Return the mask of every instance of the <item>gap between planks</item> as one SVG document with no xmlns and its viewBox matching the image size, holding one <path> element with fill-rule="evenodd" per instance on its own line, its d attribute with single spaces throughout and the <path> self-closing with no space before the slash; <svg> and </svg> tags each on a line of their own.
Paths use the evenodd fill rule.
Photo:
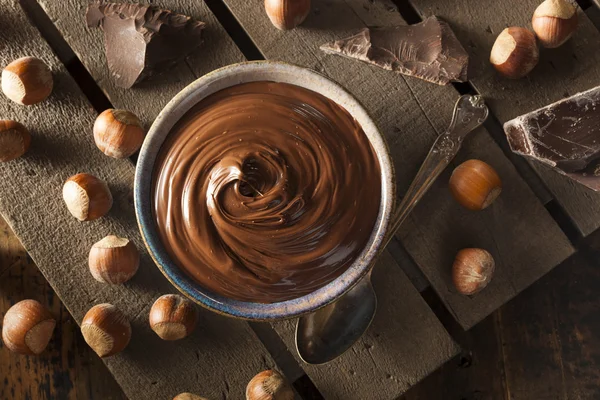
<svg viewBox="0 0 600 400">
<path fill-rule="evenodd" d="M 494 114 L 493 110 L 490 110 L 490 114 L 484 125 L 495 141 L 503 151 L 506 156 L 512 163 L 521 176 L 540 200 L 552 217 L 574 246 L 580 242 L 583 236 L 572 219 L 559 204 L 549 190 L 546 185 L 526 160 L 512 152 L 504 134 L 503 128 L 501 124 Z M 399 13 L 409 25 L 418 24 L 424 20 L 410 2 L 398 0 L 392 0 L 397 7 Z M 469 81 L 465 82 L 452 82 L 453 86 L 459 94 L 480 94 L 473 84 Z"/>
<path fill-rule="evenodd" d="M 98 113 L 113 106 L 108 98 L 67 43 L 50 18 L 38 3 L 34 0 L 19 0 L 19 4 L 23 9 L 31 23 L 40 33 L 42 37 L 48 44 L 59 60 L 65 67 L 95 110 Z M 319 399 L 323 398 L 300 365 L 287 350 L 281 340 L 268 324 L 259 324 L 255 323 L 250 325 L 256 336 L 263 344 L 273 358 L 280 370 L 293 385 L 302 398 L 311 399 Z M 247 58 L 262 59 L 262 54 L 259 58 L 251 49 L 244 52 Z M 234 34 L 235 26 L 227 32 L 234 38 L 243 36 Z M 215 4 L 214 0 L 206 2 Z"/>
</svg>

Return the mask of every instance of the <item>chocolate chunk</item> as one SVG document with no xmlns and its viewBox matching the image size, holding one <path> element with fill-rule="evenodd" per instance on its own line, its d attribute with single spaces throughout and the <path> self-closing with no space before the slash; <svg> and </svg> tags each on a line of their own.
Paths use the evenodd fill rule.
<svg viewBox="0 0 600 400">
<path fill-rule="evenodd" d="M 595 190 L 600 190 L 600 86 L 575 95 L 509 121 L 503 126 L 512 150 L 516 153 L 538 160 L 555 168 L 560 172 Z"/>
<path fill-rule="evenodd" d="M 338 54 L 370 63 L 385 69 L 416 77 L 441 85 L 445 85 L 452 81 L 458 81 L 463 82 L 467 80 L 468 54 L 462 46 L 447 23 L 433 16 L 418 24 L 409 26 L 399 26 L 380 28 L 366 28 L 353 36 L 330 43 L 322 45 L 321 49 L 327 53 Z"/>
<path fill-rule="evenodd" d="M 205 25 L 203 22 L 195 21 L 189 17 L 153 7 L 139 4 L 93 3 L 88 6 L 86 19 L 88 27 L 100 27 L 104 30 L 105 49 L 109 70 L 117 85 L 124 88 L 129 88 L 147 77 L 170 68 L 202 43 L 201 33 Z"/>
</svg>

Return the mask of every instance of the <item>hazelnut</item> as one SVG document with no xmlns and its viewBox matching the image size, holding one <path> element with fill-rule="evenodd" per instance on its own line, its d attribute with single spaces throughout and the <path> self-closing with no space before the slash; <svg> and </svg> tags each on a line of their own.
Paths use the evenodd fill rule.
<svg viewBox="0 0 600 400">
<path fill-rule="evenodd" d="M 0 162 L 7 162 L 22 156 L 29 148 L 31 140 L 31 136 L 25 127 L 21 124 L 15 121 L 9 120 L 0 120 Z"/>
<path fill-rule="evenodd" d="M 107 357 L 118 353 L 125 349 L 129 342 L 131 337 L 131 326 L 125 315 L 113 305 L 105 303 L 94 306 L 87 312 L 81 324 L 81 332 L 87 344 L 96 352 L 99 357 Z"/>
<path fill-rule="evenodd" d="M 578 23 L 577 8 L 566 0 L 546 0 L 538 6 L 534 13 L 532 20 L 532 26 L 542 46 L 549 48 L 555 48 L 560 46 L 566 42 L 572 35 L 576 29 Z"/>
<path fill-rule="evenodd" d="M 182 393 L 176 396 L 173 400 L 207 400 L 206 398 L 190 393 L 189 393 L 185 392 L 187 393 Z"/>
<path fill-rule="evenodd" d="M 37 355 L 43 352 L 47 346 L 49 342 L 56 324 L 55 320 L 51 314 L 45 307 L 35 300 L 24 300 L 12 306 L 6 313 L 4 317 L 2 329 L 2 339 L 7 348 L 12 351 L 17 353 L 29 355 Z"/>
<path fill-rule="evenodd" d="M 139 119 L 135 114 L 125 110 L 111 109 L 107 109 L 96 118 L 93 129 L 94 139 L 97 146 L 103 153 L 111 157 L 118 158 L 125 158 L 130 156 L 140 148 L 144 139 L 144 132 Z"/>
<path fill-rule="evenodd" d="M 499 73 L 508 78 L 513 79 L 517 79 L 525 76 L 537 65 L 539 58 L 539 52 L 534 34 L 527 29 L 519 27 L 510 27 L 503 30 L 497 38 L 492 48 L 490 58 L 490 62 Z"/>
<path fill-rule="evenodd" d="M 92 175 L 84 173 L 80 173 L 69 178 L 65 183 L 63 187 L 63 198 L 71 214 L 80 221 L 90 221 L 101 217 L 107 213 L 112 206 L 113 201 L 111 193 L 106 183 Z"/>
<path fill-rule="evenodd" d="M 301 24 L 306 18 L 310 12 L 311 4 L 311 0 L 265 0 L 265 8 L 267 15 L 274 26 L 281 30 L 289 30 L 294 28 Z"/>
<path fill-rule="evenodd" d="M 468 209 L 476 211 L 486 209 L 499 196 L 502 190 L 502 184 L 500 178 L 496 172 L 491 166 L 484 162 L 476 159 L 472 159 L 464 162 L 454 169 L 449 182 L 449 188 L 456 201 Z"/>
<path fill-rule="evenodd" d="M 249 383 L 246 390 L 246 400 L 294 400 L 294 393 L 291 387 L 282 375 L 276 371 L 272 370 L 266 370 L 256 375 Z"/>
<path fill-rule="evenodd" d="M 128 239 L 118 237 L 113 235 L 109 235 L 93 245 L 89 254 L 89 267 L 92 275 L 98 282 L 113 284 L 120 284 L 125 282 L 132 278 L 138 270 L 139 264 L 139 253 L 135 245 Z"/>
<path fill-rule="evenodd" d="M 477 293 L 486 287 L 491 280 L 495 269 L 495 263 L 491 254 L 485 250 L 476 248 L 468 248 L 460 250 L 456 256 L 452 269 L 452 274 L 453 282 L 458 292 L 465 295 L 472 295 Z"/>
<path fill-rule="evenodd" d="M 41 102 L 49 96 L 53 87 L 53 80 L 51 71 L 43 61 L 34 57 L 24 57 L 16 60 L 7 65 L 2 72 L 2 90 L 8 98 L 17 103 L 24 105 L 31 105 Z"/>
<path fill-rule="evenodd" d="M 189 335 L 195 328 L 198 318 L 198 313 L 194 304 L 180 295 L 168 294 L 162 296 L 155 301 L 150 311 L 149 319 L 151 328 L 158 336 L 164 340 L 179 340 Z"/>
</svg>

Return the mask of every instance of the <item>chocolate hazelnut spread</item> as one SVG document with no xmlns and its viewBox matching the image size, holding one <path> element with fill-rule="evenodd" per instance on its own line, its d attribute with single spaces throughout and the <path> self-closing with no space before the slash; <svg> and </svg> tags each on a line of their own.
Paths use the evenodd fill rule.
<svg viewBox="0 0 600 400">
<path fill-rule="evenodd" d="M 356 120 L 341 107 L 320 94 L 293 85 L 273 82 L 254 82 L 227 88 L 206 98 L 188 112 L 173 128 L 160 152 L 154 172 L 154 212 L 162 242 L 175 263 L 202 286 L 217 294 L 238 300 L 270 303 L 296 298 L 309 293 L 332 281 L 347 269 L 367 244 L 378 215 L 381 197 L 381 179 L 378 161 L 368 139 Z"/>
</svg>

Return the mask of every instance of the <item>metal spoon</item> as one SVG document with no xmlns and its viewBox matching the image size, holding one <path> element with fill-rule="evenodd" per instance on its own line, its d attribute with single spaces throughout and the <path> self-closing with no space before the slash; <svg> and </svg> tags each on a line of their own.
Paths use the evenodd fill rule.
<svg viewBox="0 0 600 400">
<path fill-rule="evenodd" d="M 372 322 L 377 306 L 377 298 L 371 283 L 371 270 L 368 275 L 337 301 L 299 319 L 296 329 L 296 348 L 301 359 L 310 364 L 320 364 L 328 362 L 338 357 L 351 347 L 364 333 Z M 380 251 L 383 251 L 407 216 L 436 179 L 458 152 L 465 137 L 484 122 L 488 115 L 488 109 L 481 96 L 465 95 L 460 97 L 456 103 L 451 123 L 447 131 L 438 137 L 401 202 L 396 208 L 386 237 Z M 370 268 L 376 264 L 376 256 Z"/>
</svg>

